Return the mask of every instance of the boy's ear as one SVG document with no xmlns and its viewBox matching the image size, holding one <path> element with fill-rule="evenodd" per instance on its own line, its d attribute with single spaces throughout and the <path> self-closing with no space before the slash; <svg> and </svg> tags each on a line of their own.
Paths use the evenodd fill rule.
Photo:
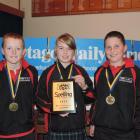
<svg viewBox="0 0 140 140">
<path fill-rule="evenodd" d="M 4 55 L 4 51 L 2 47 L 1 49 L 2 55 Z"/>
</svg>

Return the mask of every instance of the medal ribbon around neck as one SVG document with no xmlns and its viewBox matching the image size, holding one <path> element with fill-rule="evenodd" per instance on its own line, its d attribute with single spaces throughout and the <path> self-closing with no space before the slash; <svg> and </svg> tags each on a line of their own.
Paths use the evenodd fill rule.
<svg viewBox="0 0 140 140">
<path fill-rule="evenodd" d="M 68 74 L 68 79 L 70 79 L 72 73 L 73 65 L 73 63 L 70 68 L 69 75 Z M 60 69 L 58 63 L 57 64 L 57 68 L 61 77 L 62 80 L 63 78 L 63 77 Z"/>
<path fill-rule="evenodd" d="M 123 69 L 121 70 L 120 71 L 116 76 L 112 83 L 109 82 L 109 77 L 107 69 L 106 70 L 106 74 L 105 72 L 107 81 L 110 91 L 109 97 L 108 95 L 106 98 L 106 100 L 107 104 L 111 105 L 115 103 L 115 99 L 111 94 L 114 88 L 114 87 L 116 84 L 123 71 Z"/>
<path fill-rule="evenodd" d="M 17 93 L 18 88 L 21 75 L 21 69 L 18 75 L 18 78 L 16 84 L 15 92 L 14 93 L 14 88 L 11 75 L 10 72 L 10 70 L 7 64 L 7 68 L 9 81 L 11 91 L 12 99 L 15 100 Z"/>
</svg>

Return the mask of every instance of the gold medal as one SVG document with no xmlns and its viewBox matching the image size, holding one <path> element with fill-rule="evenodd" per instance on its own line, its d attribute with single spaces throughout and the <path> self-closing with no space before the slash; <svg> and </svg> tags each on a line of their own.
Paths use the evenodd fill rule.
<svg viewBox="0 0 140 140">
<path fill-rule="evenodd" d="M 116 76 L 112 82 L 111 84 L 109 81 L 109 77 L 107 69 L 106 70 L 106 74 L 105 72 L 107 81 L 110 91 L 110 95 L 105 98 L 107 99 L 105 99 L 107 104 L 109 105 L 113 105 L 115 102 L 115 97 L 111 95 L 112 91 L 113 91 L 114 87 L 116 84 L 123 71 L 123 69 L 121 70 L 120 71 Z"/>
<path fill-rule="evenodd" d="M 18 73 L 18 78 L 16 82 L 15 88 L 15 92 L 14 90 L 14 86 L 12 80 L 11 73 L 10 75 L 10 70 L 7 64 L 8 77 L 11 91 L 11 95 L 13 100 L 13 102 L 9 104 L 9 110 L 14 112 L 17 111 L 19 106 L 18 107 L 18 103 L 15 102 L 15 97 L 16 99 L 17 92 L 19 85 L 21 74 L 21 68 L 19 74 Z"/>
<path fill-rule="evenodd" d="M 9 110 L 14 112 L 18 110 L 18 104 L 15 102 L 11 103 L 9 105 Z"/>
<path fill-rule="evenodd" d="M 110 95 L 106 97 L 106 103 L 109 105 L 113 105 L 115 102 L 115 98 L 111 95 Z"/>
</svg>

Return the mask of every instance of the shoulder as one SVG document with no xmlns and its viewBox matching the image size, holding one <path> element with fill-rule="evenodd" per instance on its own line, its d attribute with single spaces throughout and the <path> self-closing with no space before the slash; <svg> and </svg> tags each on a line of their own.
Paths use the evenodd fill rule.
<svg viewBox="0 0 140 140">
<path fill-rule="evenodd" d="M 28 68 L 34 71 L 36 71 L 38 70 L 34 67 L 36 66 L 30 65 L 29 64 Z"/>
<path fill-rule="evenodd" d="M 140 68 L 136 65 L 134 65 L 134 67 L 136 71 L 136 72 L 140 73 Z"/>
<path fill-rule="evenodd" d="M 94 74 L 95 80 L 97 84 L 99 78 L 100 77 L 103 70 L 104 70 L 104 66 L 99 66 L 101 67 L 98 67 Z"/>
<path fill-rule="evenodd" d="M 74 68 L 77 70 L 81 71 L 82 72 L 86 72 L 86 70 L 84 69 L 85 68 L 77 64 L 74 64 Z"/>
<path fill-rule="evenodd" d="M 38 70 L 34 67 L 36 66 L 30 65 L 26 68 L 30 69 L 33 73 L 38 73 Z"/>
<path fill-rule="evenodd" d="M 1 60 L 3 61 L 0 61 L 0 71 L 2 71 L 5 66 L 6 61 L 5 60 Z"/>
<path fill-rule="evenodd" d="M 53 65 L 52 65 L 48 67 L 42 72 L 41 77 L 42 75 L 45 76 L 43 75 L 48 75 L 48 74 L 53 72 L 55 70 L 56 66 L 54 63 Z"/>
<path fill-rule="evenodd" d="M 134 67 L 136 74 L 136 78 L 137 76 L 140 80 L 140 68 L 136 65 L 134 65 Z"/>
<path fill-rule="evenodd" d="M 38 73 L 36 68 L 32 65 L 30 65 L 25 59 L 21 59 L 23 60 L 21 61 L 23 69 L 27 70 L 28 71 L 29 70 L 35 73 Z"/>
<path fill-rule="evenodd" d="M 107 59 L 103 64 L 99 66 L 95 72 L 94 76 L 95 74 L 95 76 L 100 74 L 103 70 L 109 67 L 109 61 Z"/>
<path fill-rule="evenodd" d="M 100 74 L 104 68 L 103 66 L 99 66 L 95 72 L 94 76 L 95 75 Z"/>
</svg>

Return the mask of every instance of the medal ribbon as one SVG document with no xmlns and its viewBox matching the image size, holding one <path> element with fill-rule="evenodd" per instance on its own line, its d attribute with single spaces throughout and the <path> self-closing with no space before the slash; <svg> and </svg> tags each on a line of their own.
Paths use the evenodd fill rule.
<svg viewBox="0 0 140 140">
<path fill-rule="evenodd" d="M 21 69 L 18 75 L 18 78 L 16 84 L 15 93 L 14 90 L 14 86 L 12 80 L 11 73 L 10 75 L 10 70 L 8 66 L 7 64 L 7 68 L 9 81 L 11 92 L 12 98 L 15 99 L 16 97 L 18 88 L 21 75 Z"/>
<path fill-rule="evenodd" d="M 106 74 L 105 72 L 107 81 L 110 91 L 110 96 L 112 91 L 113 90 L 115 85 L 116 85 L 117 81 L 121 75 L 123 71 L 123 69 L 118 73 L 112 83 L 109 82 L 109 77 L 107 69 L 106 70 Z"/>
<path fill-rule="evenodd" d="M 72 73 L 73 65 L 73 63 L 70 68 L 70 73 L 69 71 L 68 79 L 70 79 Z M 60 69 L 58 63 L 57 64 L 57 68 L 61 77 L 62 80 L 63 78 L 63 77 Z"/>
</svg>

